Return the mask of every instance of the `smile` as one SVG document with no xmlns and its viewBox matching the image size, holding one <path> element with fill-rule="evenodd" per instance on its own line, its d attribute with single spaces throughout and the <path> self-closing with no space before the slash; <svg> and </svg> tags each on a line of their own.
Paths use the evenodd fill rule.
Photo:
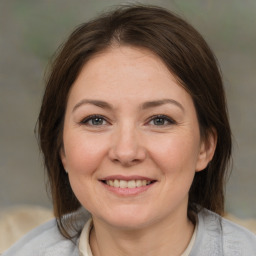
<svg viewBox="0 0 256 256">
<path fill-rule="evenodd" d="M 106 184 L 112 187 L 121 188 L 134 188 L 143 187 L 149 185 L 155 181 L 143 180 L 130 180 L 128 181 L 124 180 L 120 180 L 114 179 L 116 180 L 110 180 L 102 181 Z"/>
</svg>

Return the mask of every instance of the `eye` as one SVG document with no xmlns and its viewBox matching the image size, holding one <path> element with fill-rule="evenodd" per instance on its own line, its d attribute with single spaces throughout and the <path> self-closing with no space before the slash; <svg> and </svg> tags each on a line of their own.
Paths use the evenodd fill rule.
<svg viewBox="0 0 256 256">
<path fill-rule="evenodd" d="M 95 126 L 102 126 L 107 125 L 108 122 L 106 120 L 103 116 L 99 115 L 93 115 L 89 116 L 82 120 L 81 123 L 82 125 Z"/>
<path fill-rule="evenodd" d="M 160 126 L 166 126 L 171 125 L 177 123 L 174 120 L 167 116 L 163 115 L 157 115 L 152 117 L 151 117 L 148 123 L 149 125 Z"/>
</svg>

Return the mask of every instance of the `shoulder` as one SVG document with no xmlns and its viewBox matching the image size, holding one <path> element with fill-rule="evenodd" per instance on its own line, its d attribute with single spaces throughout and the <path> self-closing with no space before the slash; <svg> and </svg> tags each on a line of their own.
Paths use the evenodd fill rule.
<svg viewBox="0 0 256 256">
<path fill-rule="evenodd" d="M 196 255 L 202 255 L 206 256 L 215 255 L 225 255 L 250 256 L 255 254 L 256 250 L 256 235 L 244 228 L 234 223 L 223 218 L 217 214 L 205 209 L 204 209 L 199 212 L 198 217 L 198 234 L 195 246 L 201 253 Z M 215 252 L 215 254 L 212 253 Z"/>
<path fill-rule="evenodd" d="M 71 240 L 66 239 L 59 233 L 56 222 L 55 220 L 51 220 L 28 233 L 28 234 L 21 239 L 1 256 L 14 256 L 12 255 L 21 256 L 32 256 L 36 255 L 40 256 L 47 255 L 73 255 L 72 253 L 75 249 L 75 244 L 70 241 Z M 70 254 L 66 254 L 67 250 Z"/>
<path fill-rule="evenodd" d="M 65 238 L 61 235 L 58 229 L 57 224 L 55 218 L 38 227 L 33 230 L 26 235 L 22 238 L 9 249 L 1 255 L 4 256 L 36 256 L 34 255 L 41 256 L 49 256 L 47 255 L 56 256 L 60 255 L 65 256 L 79 256 L 77 245 L 77 238 L 72 241 Z M 86 222 L 89 216 L 83 214 L 82 216 L 80 213 L 78 224 L 82 228 Z"/>
<path fill-rule="evenodd" d="M 256 251 L 256 235 L 251 232 L 243 227 L 240 226 L 228 220 L 222 218 L 223 238 L 223 242 L 224 252 L 228 255 L 241 255 L 248 256 L 255 255 Z"/>
</svg>

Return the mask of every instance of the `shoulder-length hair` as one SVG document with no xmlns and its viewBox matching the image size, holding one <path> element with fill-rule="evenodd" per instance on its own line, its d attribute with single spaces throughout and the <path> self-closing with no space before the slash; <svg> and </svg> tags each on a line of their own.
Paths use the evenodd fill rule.
<svg viewBox="0 0 256 256">
<path fill-rule="evenodd" d="M 214 131 L 217 135 L 217 143 L 214 157 L 205 170 L 200 172 L 196 172 L 189 194 L 188 217 L 193 221 L 193 214 L 198 211 L 198 206 L 204 207 L 222 215 L 224 208 L 224 190 L 226 173 L 231 154 L 231 133 L 228 118 L 225 94 L 219 69 L 214 56 L 208 45 L 199 33 L 185 21 L 176 15 L 160 7 L 135 5 L 120 7 L 79 26 L 70 36 L 60 49 L 54 61 L 48 78 L 39 116 L 38 125 L 39 140 L 48 176 L 54 211 L 60 231 L 65 237 L 70 238 L 66 218 L 62 218 L 65 214 L 74 212 L 81 206 L 71 188 L 68 177 L 63 167 L 60 157 L 63 139 L 63 124 L 67 100 L 70 89 L 85 63 L 96 54 L 114 45 L 126 45 L 145 48 L 152 52 L 161 59 L 176 78 L 179 84 L 191 95 L 197 114 L 201 134 L 203 138 L 207 139 L 208 134 Z"/>
</svg>

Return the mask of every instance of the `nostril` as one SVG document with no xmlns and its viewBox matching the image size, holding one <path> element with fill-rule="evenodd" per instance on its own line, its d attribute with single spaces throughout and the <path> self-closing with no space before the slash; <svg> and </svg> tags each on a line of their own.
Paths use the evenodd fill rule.
<svg viewBox="0 0 256 256">
<path fill-rule="evenodd" d="M 114 138 L 113 137 L 112 143 L 113 143 L 110 148 L 108 154 L 112 161 L 122 163 L 120 164 L 129 165 L 138 163 L 144 159 L 146 155 L 146 152 L 143 144 L 141 144 L 140 139 L 135 137 L 134 135 L 135 131 L 134 132 L 134 127 L 128 129 L 132 129 L 132 131 L 127 131 L 128 128 L 126 126 L 125 130 L 120 131 L 120 135 Z"/>
</svg>

